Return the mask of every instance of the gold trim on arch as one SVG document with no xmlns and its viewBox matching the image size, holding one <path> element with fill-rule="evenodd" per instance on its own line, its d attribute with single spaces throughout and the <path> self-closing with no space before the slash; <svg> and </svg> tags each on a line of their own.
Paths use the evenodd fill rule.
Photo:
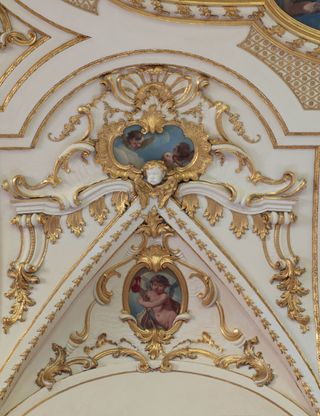
<svg viewBox="0 0 320 416">
<path fill-rule="evenodd" d="M 211 1 L 186 0 L 180 1 L 166 0 L 165 3 L 176 5 L 177 7 L 183 5 L 183 6 L 212 7 L 238 8 L 243 7 L 260 7 L 267 11 L 282 27 L 299 37 L 302 37 L 312 42 L 320 44 L 320 34 L 318 30 L 307 26 L 299 22 L 284 11 L 278 6 L 274 0 L 263 0 L 259 1 L 255 0 L 250 1 L 246 0 L 232 1 L 223 0 Z M 232 20 L 208 20 L 196 18 L 187 13 L 182 13 L 182 17 L 177 17 L 164 14 L 157 14 L 157 10 L 153 13 L 147 10 L 143 6 L 132 5 L 127 3 L 122 0 L 110 0 L 115 4 L 125 9 L 136 12 L 143 15 L 167 21 L 180 22 L 184 23 L 213 24 L 241 25 L 250 23 L 250 22 L 259 20 L 259 15 L 246 19 L 240 16 L 238 17 L 234 16 Z"/>
<path fill-rule="evenodd" d="M 314 167 L 313 196 L 312 226 L 312 283 L 313 305 L 314 317 L 315 321 L 316 343 L 316 348 L 318 369 L 320 373 L 320 318 L 318 286 L 318 272 L 319 268 L 318 259 L 318 245 L 319 223 L 319 197 L 320 175 L 320 146 L 315 150 Z"/>
<path fill-rule="evenodd" d="M 75 35 L 75 38 L 71 39 L 50 51 L 43 56 L 30 67 L 19 79 L 5 97 L 0 106 L 0 112 L 4 112 L 12 98 L 26 80 L 44 64 L 57 54 L 76 44 L 81 42 L 89 38 L 88 36 L 75 32 L 53 22 L 34 11 L 19 0 L 15 0 L 16 3 L 35 16 L 58 29 L 70 34 Z M 15 62 L 9 66 L 0 78 L 0 86 L 15 68 L 24 59 L 35 49 L 41 45 L 51 37 L 49 36 L 25 22 L 25 21 L 10 11 L 8 11 L 19 20 L 33 29 L 33 30 L 42 35 L 43 36 L 27 49 L 23 55 L 23 59 L 17 58 Z M 10 135 L 1 134 L 0 137 L 10 137 Z"/>
<path fill-rule="evenodd" d="M 53 398 L 59 395 L 77 387 L 86 384 L 99 380 L 116 376 L 126 375 L 131 374 L 135 374 L 139 375 L 140 373 L 134 369 L 130 371 L 126 371 L 110 374 L 104 375 L 80 382 L 72 386 L 67 387 L 60 391 L 53 394 L 49 397 L 41 400 L 35 404 L 29 409 L 24 412 L 21 416 L 27 416 L 30 412 L 34 410 L 43 404 L 49 401 Z M 252 390 L 248 387 L 243 386 L 233 381 L 226 380 L 220 377 L 215 376 L 207 374 L 204 374 L 192 371 L 180 370 L 172 370 L 171 374 L 172 373 L 178 373 L 187 374 L 209 378 L 230 384 L 238 387 L 248 391 L 256 395 L 273 404 L 284 412 L 289 416 L 295 416 L 270 399 L 264 396 L 260 393 Z M 304 409 L 301 405 L 294 402 L 293 400 L 282 393 L 268 386 L 266 388 L 283 397 L 295 406 L 299 408 L 306 413 L 306 409 Z M 4 416 L 9 416 L 9 413 L 16 409 L 19 406 L 29 399 L 33 395 L 30 395 L 25 399 L 20 402 L 4 414 Z M 247 379 L 251 378 L 243 374 L 235 373 Z M 233 372 L 232 370 L 228 370 L 228 372 Z"/>
<path fill-rule="evenodd" d="M 65 77 L 48 90 L 41 98 L 30 112 L 24 122 L 18 133 L 14 133 L 0 134 L 0 138 L 23 138 L 29 125 L 31 120 L 35 115 L 42 104 L 59 88 L 66 82 L 85 70 L 95 65 L 111 61 L 128 56 L 142 54 L 167 54 L 190 57 L 198 60 L 218 67 L 235 76 L 246 84 L 260 97 L 277 119 L 281 128 L 285 135 L 300 136 L 308 135 L 311 136 L 320 136 L 320 131 L 316 132 L 291 132 L 288 128 L 285 122 L 279 112 L 267 97 L 250 81 L 235 71 L 210 59 L 196 54 L 165 49 L 143 49 L 123 52 L 105 57 L 91 62 L 77 69 Z M 106 71 L 102 71 L 98 76 L 91 78 L 78 86 L 67 94 L 49 111 L 40 124 L 35 135 L 30 147 L 21 147 L 17 146 L 9 147 L 0 147 L 0 150 L 27 150 L 36 146 L 38 140 L 42 130 L 54 110 L 58 109 L 57 105 L 62 103 L 85 85 L 90 81 L 100 77 Z M 273 148 L 291 149 L 315 149 L 316 145 L 297 146 L 291 145 L 279 145 L 272 141 Z M 243 97 L 239 92 L 239 98 Z"/>
<path fill-rule="evenodd" d="M 223 69 L 227 72 L 230 73 L 248 85 L 263 101 L 274 115 L 278 121 L 282 130 L 286 136 L 290 135 L 295 136 L 320 136 L 320 132 L 291 132 L 288 128 L 285 122 L 278 111 L 268 98 L 251 82 L 235 71 L 210 59 L 195 54 L 179 51 L 173 51 L 169 49 L 142 49 L 140 50 L 128 51 L 98 59 L 87 64 L 77 69 L 58 82 L 45 93 L 29 113 L 22 126 L 19 132 L 15 134 L 9 133 L 0 134 L 0 138 L 23 138 L 29 125 L 31 120 L 35 115 L 43 103 L 58 89 L 66 82 L 73 78 L 80 73 L 92 66 L 111 61 L 128 56 L 142 54 L 162 54 L 166 53 L 174 55 L 181 55 L 197 59 L 208 63 Z M 0 150 L 27 150 L 31 148 L 35 148 L 40 137 L 42 131 L 49 119 L 57 108 L 83 87 L 87 85 L 102 76 L 106 72 L 104 71 L 82 83 L 72 90 L 61 99 L 55 105 L 47 114 L 43 119 L 35 134 L 30 147 L 21 147 L 17 146 L 9 147 L 0 147 Z M 317 147 L 316 145 L 308 145 L 304 146 L 300 145 L 278 145 L 275 138 L 273 139 L 269 137 L 274 149 L 313 149 Z M 232 90 L 244 101 L 244 96 L 236 90 Z M 208 75 L 209 78 L 216 79 L 214 76 Z M 268 125 L 265 120 L 264 125 Z M 270 132 L 270 126 L 267 131 Z M 225 83 L 222 85 L 229 85 Z"/>
</svg>

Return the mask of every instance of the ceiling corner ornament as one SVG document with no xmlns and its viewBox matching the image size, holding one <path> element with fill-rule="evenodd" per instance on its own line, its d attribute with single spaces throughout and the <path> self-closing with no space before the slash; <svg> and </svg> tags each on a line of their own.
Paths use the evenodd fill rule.
<svg viewBox="0 0 320 416">
<path fill-rule="evenodd" d="M 22 33 L 14 30 L 11 23 L 9 15 L 5 7 L 0 4 L 0 23 L 2 27 L 0 33 L 0 49 L 6 48 L 9 44 L 13 44 L 21 46 L 30 46 L 34 44 L 37 40 L 37 34 L 35 31 L 29 30 L 27 34 Z"/>
<path fill-rule="evenodd" d="M 288 86 L 295 95 L 305 110 L 320 110 L 320 92 L 314 86 L 314 80 L 320 78 L 320 67 L 319 62 L 313 62 L 302 57 L 294 56 L 290 50 L 281 46 L 281 43 L 277 46 L 272 42 L 262 33 L 252 26 L 246 39 L 237 46 L 247 51 L 264 63 L 276 73 Z"/>
<path fill-rule="evenodd" d="M 212 277 L 184 261 L 182 250 L 171 248 L 170 239 L 175 237 L 175 232 L 160 216 L 154 205 L 144 217 L 144 221 L 136 230 L 136 235 L 141 237 L 140 243 L 131 249 L 132 255 L 103 272 L 97 280 L 94 301 L 87 306 L 82 331 L 72 331 L 65 346 L 51 344 L 55 357 L 49 359 L 48 364 L 39 371 L 35 382 L 40 387 L 51 389 L 60 375 L 69 376 L 80 371 L 90 370 L 102 365 L 104 358 L 109 357 L 116 359 L 129 356 L 138 362 L 138 372 L 159 371 L 165 373 L 172 370 L 176 359 L 196 359 L 201 356 L 209 359 L 214 366 L 225 369 L 235 366 L 239 368 L 247 367 L 255 372 L 249 376 L 259 386 L 269 385 L 273 379 L 273 370 L 265 361 L 261 352 L 255 352 L 255 345 L 259 343 L 257 337 L 245 340 L 242 331 L 237 328 L 232 330 L 227 325 L 222 301 L 218 300 L 219 294 Z M 198 277 L 204 286 L 204 292 L 197 294 L 203 308 L 218 308 L 220 321 L 213 320 L 212 326 L 220 332 L 227 347 L 220 347 L 211 334 L 203 330 L 197 339 L 184 339 L 171 345 L 183 324 L 188 325 L 188 320 L 193 319 L 189 313 L 189 290 L 185 277 L 187 268 L 190 273 L 190 278 Z M 137 343 L 122 336 L 119 341 L 109 333 L 94 334 L 95 321 L 93 316 L 96 305 L 108 307 L 113 298 L 113 294 L 107 287 L 109 280 L 116 277 L 122 289 L 122 299 L 123 309 L 120 316 L 123 325 L 128 325 L 136 337 Z M 123 266 L 132 263 L 131 268 L 125 274 L 121 271 Z M 167 307 L 159 308 L 160 303 L 165 303 Z M 180 269 L 181 265 L 185 267 L 183 274 Z M 118 313 L 114 310 L 109 310 L 111 314 Z M 226 352 L 226 348 L 231 348 L 232 352 Z"/>
<path fill-rule="evenodd" d="M 88 12 L 98 15 L 98 4 L 99 0 L 63 0 L 64 2 L 69 4 L 73 6 Z"/>
</svg>

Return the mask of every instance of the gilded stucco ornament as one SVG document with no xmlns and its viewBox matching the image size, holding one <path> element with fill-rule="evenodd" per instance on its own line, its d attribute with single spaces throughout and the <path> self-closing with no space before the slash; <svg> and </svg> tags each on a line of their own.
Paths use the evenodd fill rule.
<svg viewBox="0 0 320 416">
<path fill-rule="evenodd" d="M 72 134 L 80 123 L 81 117 L 86 118 L 87 124 L 82 134 L 58 156 L 51 173 L 44 179 L 32 185 L 24 175 L 17 175 L 10 180 L 4 181 L 3 188 L 12 194 L 25 212 L 42 212 L 41 216 L 45 235 L 54 243 L 60 236 L 61 230 L 59 218 L 62 212 L 67 214 L 66 225 L 77 238 L 84 232 L 86 224 L 83 214 L 83 206 L 89 205 L 89 213 L 100 225 L 104 223 L 108 210 L 103 196 L 112 192 L 111 202 L 118 215 L 122 215 L 133 200 L 138 196 L 142 209 L 148 205 L 150 198 L 157 199 L 160 208 L 166 205 L 171 195 L 179 200 L 182 208 L 193 218 L 200 207 L 198 196 L 203 195 L 207 200 L 207 208 L 204 215 L 212 226 L 222 217 L 224 208 L 228 208 L 232 214 L 231 230 L 239 240 L 249 229 L 249 214 L 253 220 L 253 231 L 262 237 L 270 233 L 268 222 L 263 220 L 262 214 L 269 211 L 278 212 L 292 212 L 296 196 L 305 186 L 305 180 L 300 180 L 292 171 L 286 171 L 278 178 L 270 178 L 259 171 L 249 154 L 233 141 L 226 129 L 227 125 L 248 144 L 253 145 L 260 141 L 261 136 L 252 137 L 248 134 L 238 114 L 233 112 L 229 105 L 208 95 L 205 90 L 209 82 L 205 76 L 180 67 L 160 65 L 147 65 L 125 68 L 104 75 L 101 80 L 101 92 L 88 103 L 78 107 L 78 116 L 71 116 L 58 137 L 48 136 L 52 141 L 60 141 Z M 300 297 L 306 294 L 298 279 L 303 272 L 298 266 L 297 258 L 280 256 L 280 261 L 271 264 L 277 272 L 273 280 L 278 282 L 278 287 L 283 293 L 278 303 L 280 307 L 286 307 L 290 318 L 296 320 L 306 329 L 309 317 L 304 317 Z M 230 177 L 228 181 L 202 180 L 208 169 L 223 167 L 233 159 L 238 161 L 237 175 L 246 175 L 252 187 L 244 194 L 235 177 Z M 74 183 L 67 195 L 62 193 L 65 177 L 71 185 L 73 180 L 78 180 L 77 172 L 85 172 L 88 167 L 99 170 L 99 178 L 85 184 Z M 102 126 L 94 138 L 94 128 L 97 123 L 94 113 L 100 105 L 104 107 Z M 208 120 L 209 116 L 217 134 L 208 134 Z M 153 259 L 157 256 L 145 252 L 145 258 Z M 48 209 L 48 201 L 58 207 Z M 17 278 L 23 274 L 16 272 Z M 159 252 L 164 260 L 164 253 Z"/>
<path fill-rule="evenodd" d="M 217 300 L 218 294 L 217 289 L 209 276 L 201 270 L 183 260 L 183 256 L 180 249 L 170 249 L 169 240 L 176 235 L 173 230 L 161 217 L 154 206 L 144 217 L 144 222 L 137 228 L 136 235 L 141 237 L 138 245 L 131 247 L 132 255 L 107 269 L 97 280 L 94 300 L 89 304 L 85 312 L 82 330 L 75 330 L 70 334 L 66 347 L 53 343 L 52 348 L 56 356 L 49 359 L 48 364 L 38 372 L 36 382 L 38 386 L 50 389 L 61 375 L 69 376 L 76 372 L 97 368 L 105 357 L 120 358 L 129 356 L 138 362 L 138 371 L 145 372 L 154 371 L 167 372 L 172 370 L 175 358 L 195 359 L 201 356 L 209 358 L 214 366 L 227 369 L 234 365 L 238 368 L 248 367 L 256 372 L 249 377 L 259 386 L 269 385 L 273 378 L 273 372 L 260 353 L 255 352 L 254 347 L 258 342 L 258 337 L 245 341 L 242 332 L 238 329 L 231 330 L 226 323 L 224 308 L 221 302 Z M 214 319 L 213 326 L 219 327 L 224 340 L 224 347 L 218 344 L 211 334 L 204 330 L 194 339 L 180 339 L 175 345 L 171 345 L 183 322 L 187 325 L 190 316 L 187 311 L 189 291 L 184 276 L 177 266 L 182 266 L 191 270 L 190 278 L 198 278 L 204 284 L 204 292 L 198 294 L 203 308 L 217 306 L 220 318 L 220 323 Z M 126 275 L 122 288 L 122 300 L 124 309 L 120 316 L 123 325 L 128 324 L 136 337 L 137 343 L 123 336 L 119 340 L 107 332 L 92 336 L 96 322 L 93 316 L 95 305 L 109 305 L 115 295 L 106 287 L 112 278 L 122 279 L 121 267 L 130 262 L 135 263 Z M 166 307 L 158 309 L 159 302 L 166 302 Z M 134 310 L 140 302 L 140 311 Z M 151 285 L 143 287 L 147 280 Z M 232 353 L 225 350 L 230 346 Z M 153 243 L 160 240 L 161 244 Z M 81 356 L 77 349 L 81 349 Z"/>
<path fill-rule="evenodd" d="M 203 125 L 189 120 L 183 115 L 185 109 L 199 97 L 208 83 L 205 77 L 199 76 L 195 79 L 174 67 L 154 66 L 150 66 L 127 71 L 119 74 L 113 73 L 106 75 L 103 81 L 113 97 L 122 105 L 126 106 L 126 109 L 119 108 L 115 109 L 107 102 L 108 113 L 105 118 L 105 123 L 98 135 L 96 146 L 96 160 L 107 174 L 114 178 L 132 179 L 135 189 L 143 208 L 147 205 L 150 197 L 158 198 L 159 205 L 164 206 L 170 196 L 174 194 L 180 182 L 198 179 L 205 170 L 211 159 L 209 154 L 210 148 L 209 138 Z M 113 121 L 113 114 L 118 114 L 117 121 Z"/>
<path fill-rule="evenodd" d="M 14 44 L 22 46 L 30 46 L 34 44 L 37 40 L 37 33 L 31 30 L 26 34 L 13 30 L 9 15 L 5 7 L 0 4 L 0 25 L 1 23 L 0 32 L 0 49 L 6 48 L 10 44 Z"/>
</svg>

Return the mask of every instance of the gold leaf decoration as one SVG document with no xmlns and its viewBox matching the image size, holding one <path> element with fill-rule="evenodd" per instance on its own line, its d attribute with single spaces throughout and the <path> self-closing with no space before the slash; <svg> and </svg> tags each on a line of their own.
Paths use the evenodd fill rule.
<svg viewBox="0 0 320 416">
<path fill-rule="evenodd" d="M 191 8 L 187 5 L 180 4 L 182 5 L 176 5 L 177 9 L 176 15 L 177 14 L 178 14 L 184 17 L 191 17 L 193 15 L 192 12 Z"/>
<path fill-rule="evenodd" d="M 67 220 L 66 222 L 68 227 L 72 233 L 76 235 L 76 237 L 79 237 L 83 231 L 86 224 L 85 220 L 83 218 L 82 214 L 82 210 L 79 210 L 79 211 L 72 213 L 67 216 Z"/>
<path fill-rule="evenodd" d="M 212 281 L 209 276 L 199 270 L 193 273 L 188 277 L 192 278 L 195 277 L 199 278 L 202 282 L 205 288 L 205 292 L 203 293 L 199 293 L 197 296 L 201 299 L 203 306 L 207 306 L 211 305 L 216 295 L 216 291 Z"/>
<path fill-rule="evenodd" d="M 55 354 L 55 358 L 51 358 L 49 362 L 45 368 L 41 370 L 37 375 L 36 384 L 40 387 L 47 387 L 48 389 L 52 388 L 52 387 L 55 382 L 55 377 L 64 373 L 69 375 L 72 374 L 72 370 L 66 363 L 66 358 L 67 354 L 66 349 L 54 343 L 53 342 L 52 347 Z"/>
<path fill-rule="evenodd" d="M 102 275 L 99 279 L 96 286 L 96 293 L 98 298 L 103 304 L 107 304 L 110 303 L 113 294 L 112 291 L 109 291 L 106 286 L 108 282 L 111 277 L 115 276 L 119 278 L 122 277 L 120 273 L 113 269 L 111 269 L 111 270 L 104 273 Z"/>
<path fill-rule="evenodd" d="M 220 204 L 213 200 L 209 198 L 206 198 L 207 202 L 207 207 L 204 213 L 204 217 L 208 219 L 209 223 L 214 226 L 223 216 L 223 208 Z"/>
<path fill-rule="evenodd" d="M 77 125 L 79 125 L 81 120 L 82 115 L 81 114 L 77 114 L 77 115 L 70 116 L 68 122 L 64 125 L 63 129 L 59 135 L 58 137 L 54 137 L 51 132 L 48 135 L 49 140 L 56 142 L 62 141 L 63 140 L 67 137 L 74 131 L 75 131 Z"/>
<path fill-rule="evenodd" d="M 199 208 L 199 201 L 197 196 L 195 195 L 187 195 L 182 198 L 181 206 L 191 218 L 193 218 L 197 209 Z"/>
<path fill-rule="evenodd" d="M 51 242 L 53 244 L 57 243 L 56 242 L 58 238 L 59 239 L 62 232 L 62 229 L 60 225 L 60 216 L 49 215 L 41 214 L 40 219 L 40 221 L 43 225 L 44 232 L 46 236 Z"/>
<path fill-rule="evenodd" d="M 163 234 L 169 234 L 167 233 L 173 234 L 173 229 L 168 225 L 164 221 L 162 217 L 160 217 L 155 207 L 153 207 L 149 213 L 145 217 L 144 223 L 139 228 L 137 232 L 142 235 L 146 237 L 150 237 L 155 238 Z"/>
<path fill-rule="evenodd" d="M 104 196 L 89 204 L 89 212 L 90 214 L 94 219 L 96 221 L 101 225 L 106 221 L 107 215 L 109 211 L 105 203 L 105 198 Z"/>
<path fill-rule="evenodd" d="M 82 365 L 85 370 L 97 367 L 98 364 L 96 360 L 90 357 L 80 357 L 75 360 L 66 361 L 67 357 L 66 349 L 54 343 L 53 342 L 52 347 L 55 354 L 55 358 L 51 358 L 49 362 L 45 368 L 39 371 L 38 375 L 37 373 L 36 384 L 40 387 L 46 387 L 50 390 L 56 382 L 55 378 L 59 375 L 65 374 L 72 375 L 71 364 Z"/>
<path fill-rule="evenodd" d="M 20 248 L 19 253 L 16 259 L 10 263 L 7 274 L 13 281 L 10 286 L 10 290 L 4 295 L 14 302 L 10 310 L 10 316 L 2 318 L 4 332 L 7 333 L 11 326 L 18 321 L 24 321 L 24 314 L 28 309 L 28 307 L 32 306 L 36 303 L 30 296 L 34 284 L 39 283 L 39 279 L 36 275 L 44 260 L 47 253 L 48 243 L 48 237 L 43 241 L 40 240 L 41 248 L 38 244 L 38 240 L 33 221 L 35 219 L 32 214 L 18 215 L 12 220 L 12 224 L 18 225 L 20 233 Z M 23 250 L 25 242 L 24 232 L 29 234 L 27 241 L 29 245 L 27 250 Z M 40 255 L 39 259 L 36 264 L 32 264 L 35 252 Z M 25 224 L 21 226 L 21 218 L 25 216 Z M 40 216 L 36 216 L 37 220 L 41 222 Z"/>
<path fill-rule="evenodd" d="M 248 219 L 246 215 L 242 214 L 232 211 L 232 213 L 233 219 L 231 223 L 230 228 L 236 236 L 237 238 L 241 238 L 244 233 L 248 230 Z"/>
<path fill-rule="evenodd" d="M 240 115 L 236 113 L 232 113 L 229 109 L 226 113 L 227 113 L 229 117 L 228 118 L 229 122 L 233 125 L 233 129 L 237 134 L 237 135 L 242 137 L 245 141 L 252 144 L 255 143 L 259 142 L 261 140 L 261 136 L 259 135 L 254 139 L 250 138 L 246 132 L 244 125 L 242 121 L 240 121 Z"/>
<path fill-rule="evenodd" d="M 229 341 L 233 342 L 239 340 L 243 335 L 241 331 L 237 328 L 230 330 L 227 326 L 225 319 L 225 316 L 223 307 L 220 301 L 216 301 L 216 305 L 219 313 L 220 323 L 220 330 L 223 336 Z"/>
<path fill-rule="evenodd" d="M 98 349 L 107 344 L 115 346 L 118 346 L 118 343 L 108 338 L 108 337 L 106 333 L 101 333 L 97 338 L 97 339 L 94 345 L 92 346 L 85 346 L 84 348 L 84 352 L 87 354 L 96 349 Z"/>
<path fill-rule="evenodd" d="M 8 44 L 13 43 L 20 46 L 30 46 L 34 44 L 37 40 L 37 33 L 33 31 L 29 30 L 27 34 L 26 34 L 13 30 L 9 15 L 6 8 L 0 3 L 0 21 L 2 28 L 0 44 L 0 49 L 4 48 L 8 46 Z"/>
<path fill-rule="evenodd" d="M 277 262 L 275 266 L 279 271 L 272 278 L 271 282 L 278 281 L 277 288 L 284 292 L 276 303 L 281 307 L 286 307 L 288 310 L 288 316 L 299 323 L 303 332 L 305 332 L 309 329 L 308 324 L 311 318 L 307 315 L 302 315 L 305 310 L 301 305 L 302 304 L 300 297 L 308 294 L 310 291 L 304 288 L 298 278 L 305 272 L 305 269 L 298 267 L 299 258 L 293 259 L 284 259 Z"/>
<path fill-rule="evenodd" d="M 151 4 L 153 5 L 154 9 L 157 13 L 161 15 L 162 14 L 169 14 L 169 12 L 165 10 L 160 0 L 151 0 Z"/>
<path fill-rule="evenodd" d="M 178 349 L 174 349 L 165 355 L 161 363 L 160 371 L 165 372 L 172 370 L 171 360 L 178 358 L 187 358 L 194 359 L 198 357 L 198 355 L 202 355 L 210 359 L 216 367 L 227 369 L 232 365 L 236 365 L 237 368 L 247 366 L 255 370 L 255 374 L 251 378 L 255 381 L 258 386 L 262 386 L 270 384 L 273 379 L 273 372 L 269 364 L 266 363 L 261 352 L 256 353 L 254 347 L 258 342 L 258 338 L 254 336 L 254 338 L 245 342 L 243 353 L 242 355 L 218 355 L 210 351 L 198 348 L 193 348 L 189 347 Z"/>
<path fill-rule="evenodd" d="M 105 350 L 98 353 L 92 357 L 88 355 L 74 358 L 67 361 L 67 353 L 66 349 L 56 344 L 52 344 L 52 348 L 55 354 L 55 358 L 51 358 L 46 366 L 41 370 L 39 372 L 36 379 L 36 384 L 40 387 L 46 387 L 50 390 L 56 382 L 56 377 L 63 374 L 72 375 L 72 366 L 82 366 L 83 370 L 87 370 L 95 368 L 98 366 L 100 360 L 107 356 L 111 356 L 114 358 L 118 358 L 122 356 L 129 356 L 139 361 L 138 371 L 147 372 L 150 370 L 149 365 L 144 356 L 138 351 L 128 348 L 118 347 Z M 101 345 L 103 345 L 103 337 L 100 340 Z M 86 352 L 91 350 L 85 347 Z"/>
<path fill-rule="evenodd" d="M 225 7 L 225 16 L 234 19 L 241 19 L 242 17 L 238 8 L 229 6 L 231 7 Z"/>
<path fill-rule="evenodd" d="M 4 332 L 7 333 L 10 326 L 14 324 L 17 321 L 24 321 L 23 315 L 29 306 L 33 306 L 35 302 L 30 296 L 33 285 L 39 283 L 39 278 L 35 275 L 36 269 L 34 266 L 23 263 L 17 264 L 12 261 L 8 270 L 8 276 L 14 280 L 11 285 L 9 291 L 5 295 L 6 297 L 15 301 L 10 310 L 10 317 L 5 317 L 2 319 Z"/>
<path fill-rule="evenodd" d="M 63 0 L 63 1 L 83 10 L 91 13 L 98 14 L 97 6 L 98 4 L 98 0 Z"/>
<path fill-rule="evenodd" d="M 126 210 L 130 203 L 129 201 L 129 197 L 128 193 L 124 192 L 114 192 L 112 195 L 112 200 L 111 198 L 112 206 L 115 207 L 115 208 L 118 215 L 122 215 Z"/>
<path fill-rule="evenodd" d="M 257 215 L 252 215 L 253 223 L 253 232 L 257 234 L 261 239 L 262 240 L 264 240 L 269 233 L 269 231 L 271 227 L 271 225 L 266 216 L 262 214 L 255 214 Z"/>
<path fill-rule="evenodd" d="M 158 272 L 162 269 L 164 269 L 166 265 L 172 263 L 175 258 L 170 251 L 166 248 L 159 245 L 152 245 L 143 249 L 139 255 L 138 261 L 143 265 L 149 269 L 155 271 L 153 272 Z"/>
<path fill-rule="evenodd" d="M 80 332 L 78 331 L 73 332 L 69 337 L 70 341 L 78 345 L 79 345 L 86 341 L 89 335 L 90 327 L 90 321 L 92 310 L 95 304 L 94 300 L 89 306 L 86 311 L 84 325 L 83 329 Z"/>
</svg>

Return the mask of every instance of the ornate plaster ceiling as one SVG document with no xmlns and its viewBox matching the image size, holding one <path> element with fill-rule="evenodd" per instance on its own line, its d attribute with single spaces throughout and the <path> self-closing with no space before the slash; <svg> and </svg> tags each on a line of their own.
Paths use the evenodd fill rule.
<svg viewBox="0 0 320 416">
<path fill-rule="evenodd" d="M 61 389 L 83 377 L 95 377 L 97 371 L 105 371 L 115 357 L 125 371 L 136 371 L 136 357 L 144 369 L 181 370 L 196 356 L 195 365 L 219 376 L 241 361 L 237 377 L 255 378 L 246 365 L 252 365 L 268 396 L 272 389 L 306 414 L 319 414 L 319 307 L 318 288 L 319 118 L 319 40 L 316 32 L 288 22 L 272 3 L 251 4 L 190 4 L 132 2 L 124 9 L 114 2 L 30 1 L 2 1 L 2 35 L 0 139 L 1 178 L 4 182 L 1 201 L 1 313 L 3 325 L 0 369 L 2 414 L 21 415 L 46 393 L 45 388 Z M 142 254 L 130 252 L 132 245 L 139 246 L 139 235 L 148 235 L 148 244 L 170 250 L 154 253 L 152 258 L 165 258 L 181 270 L 187 310 L 180 309 L 181 321 L 167 341 L 155 342 L 162 353 L 150 357 L 150 343 L 124 319 L 120 319 L 123 300 L 132 287 L 124 284 L 135 261 L 139 266 Z M 193 152 L 187 161 L 171 150 L 171 163 L 154 165 L 166 172 L 153 184 L 146 167 L 124 168 L 113 149 L 133 128 L 154 141 L 171 140 L 166 126 L 181 131 L 192 142 Z M 168 248 L 160 232 L 147 230 L 152 212 L 174 234 Z M 82 342 L 72 341 L 71 333 L 82 330 L 87 307 L 95 301 L 87 337 Z M 87 376 L 69 363 L 83 356 L 83 345 L 92 360 L 94 348 L 102 359 L 78 363 L 92 367 Z M 132 259 L 108 283 L 113 292 L 112 298 L 101 275 L 132 255 Z M 219 298 L 226 318 L 226 332 L 219 307 Z M 229 357 L 228 365 L 219 365 L 223 354 Z M 101 354 L 106 345 L 118 350 Z M 198 277 L 188 278 L 193 266 Z M 51 357 L 56 366 L 49 371 Z M 139 163 L 131 155 L 130 164 Z M 174 249 L 182 251 L 175 259 Z M 175 344 L 182 350 L 175 355 Z M 64 365 L 63 377 L 57 376 Z M 205 360 L 209 356 L 215 367 Z M 251 341 L 257 336 L 260 344 Z"/>
</svg>

